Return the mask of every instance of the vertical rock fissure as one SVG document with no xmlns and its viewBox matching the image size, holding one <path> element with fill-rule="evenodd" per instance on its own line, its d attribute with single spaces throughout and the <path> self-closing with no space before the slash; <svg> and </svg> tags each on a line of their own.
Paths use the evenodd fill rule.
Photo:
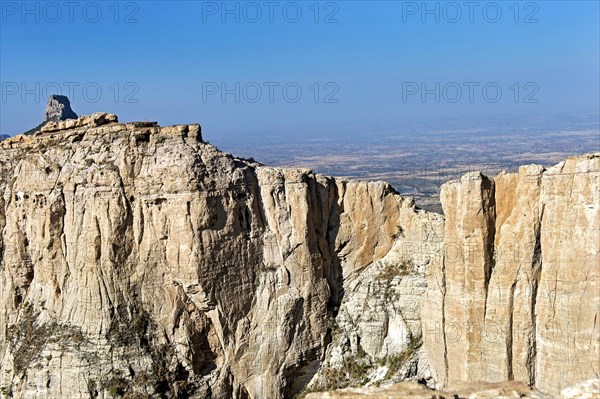
<svg viewBox="0 0 600 399">
<path fill-rule="evenodd" d="M 511 286 L 508 307 L 508 322 L 507 331 L 505 339 L 506 345 L 507 372 L 507 380 L 514 380 L 513 363 L 513 333 L 514 311 L 514 299 L 517 282 L 517 277 L 519 274 L 518 270 L 515 279 Z"/>
<path fill-rule="evenodd" d="M 442 320 L 442 324 L 441 328 L 443 341 L 444 359 L 444 379 L 443 386 L 446 386 L 448 382 L 448 373 L 449 369 L 448 354 L 445 323 L 446 319 L 445 309 L 446 295 L 446 278 L 445 261 L 445 257 L 443 257 L 442 262 L 442 302 L 441 306 Z"/>
<path fill-rule="evenodd" d="M 529 372 L 529 385 L 534 386 L 536 382 L 536 367 L 537 345 L 537 324 L 536 307 L 539 283 L 541 278 L 542 267 L 541 240 L 541 223 L 543 219 L 544 209 L 544 205 L 542 204 L 538 222 L 535 229 L 535 244 L 532 262 L 532 286 L 531 307 L 530 311 L 531 317 L 531 325 L 532 327 L 528 335 L 528 343 L 527 362 L 526 362 Z"/>
<path fill-rule="evenodd" d="M 255 182 L 252 186 L 253 190 L 253 195 L 256 200 L 257 208 L 258 212 L 258 225 L 265 231 L 269 229 L 268 223 L 264 201 L 261 190 L 261 186 L 256 172 L 256 168 L 252 167 L 250 170 L 250 178 Z"/>
<path fill-rule="evenodd" d="M 486 224 L 487 242 L 483 242 L 485 246 L 484 251 L 485 260 L 484 258 L 484 288 L 485 296 L 483 314 L 483 320 L 485 320 L 487 312 L 488 298 L 489 288 L 490 282 L 495 265 L 495 256 L 494 251 L 496 214 L 495 195 L 495 186 L 494 181 L 490 180 L 483 176 L 483 180 L 482 184 L 488 183 L 489 185 L 489 198 L 484 198 L 483 196 L 488 190 L 482 189 L 482 206 L 484 221 Z M 487 212 L 490 216 L 485 216 Z"/>
<path fill-rule="evenodd" d="M 340 227 L 340 217 L 341 211 L 340 200 L 343 205 L 343 195 L 340 194 L 337 186 L 333 180 L 331 183 L 331 205 L 329 211 L 327 226 L 327 230 L 325 233 L 325 238 L 328 245 L 331 259 L 331 268 L 327 280 L 330 288 L 329 307 L 331 308 L 333 317 L 335 318 L 341 304 L 343 293 L 343 273 L 341 261 L 338 255 L 340 248 L 336 248 L 336 242 Z"/>
</svg>

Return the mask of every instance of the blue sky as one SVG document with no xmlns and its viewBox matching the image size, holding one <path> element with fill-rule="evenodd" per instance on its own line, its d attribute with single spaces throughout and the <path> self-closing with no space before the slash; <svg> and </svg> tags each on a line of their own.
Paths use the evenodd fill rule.
<svg viewBox="0 0 600 399">
<path fill-rule="evenodd" d="M 203 2 L 197 1 L 77 2 L 72 10 L 62 2 L 26 2 L 1 1 L 0 74 L 2 85 L 0 104 L 0 133 L 14 134 L 28 129 L 43 119 L 44 95 L 58 90 L 71 95 L 74 109 L 79 115 L 101 110 L 118 114 L 121 120 L 158 120 L 162 125 L 200 121 L 209 136 L 277 129 L 284 135 L 288 126 L 316 129 L 320 126 L 416 117 L 475 116 L 489 115 L 570 112 L 598 112 L 600 57 L 599 1 L 477 2 L 471 10 L 461 2 L 387 2 L 383 1 L 295 2 Z"/>
</svg>

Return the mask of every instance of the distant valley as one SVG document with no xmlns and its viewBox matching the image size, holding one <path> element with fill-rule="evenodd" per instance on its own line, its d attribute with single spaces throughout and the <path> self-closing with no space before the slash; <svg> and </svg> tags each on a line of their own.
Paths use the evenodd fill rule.
<svg viewBox="0 0 600 399">
<path fill-rule="evenodd" d="M 585 114 L 561 114 L 541 117 L 537 116 L 484 118 L 474 121 L 455 119 L 396 121 L 327 127 L 315 131 L 289 130 L 278 132 L 256 132 L 256 140 L 251 133 L 241 140 L 235 133 L 211 135 L 207 138 L 223 150 L 240 155 L 253 156 L 256 160 L 270 165 L 309 168 L 318 173 L 362 180 L 381 180 L 389 182 L 402 194 L 414 197 L 418 207 L 440 213 L 439 191 L 441 184 L 471 171 L 480 171 L 491 177 L 503 170 L 515 172 L 519 165 L 538 164 L 549 167 L 574 154 L 600 151 L 600 128 L 598 114 Z"/>
</svg>

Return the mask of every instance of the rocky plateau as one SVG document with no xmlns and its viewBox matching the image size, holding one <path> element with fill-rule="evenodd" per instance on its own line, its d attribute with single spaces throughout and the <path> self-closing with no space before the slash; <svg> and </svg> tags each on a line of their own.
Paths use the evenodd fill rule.
<svg viewBox="0 0 600 399">
<path fill-rule="evenodd" d="M 522 166 L 517 173 L 502 173 L 492 178 L 474 172 L 442 185 L 443 215 L 419 209 L 411 198 L 402 197 L 388 183 L 340 180 L 303 169 L 274 168 L 222 152 L 203 140 L 200 125 L 160 126 L 153 122 L 120 123 L 114 114 L 98 113 L 89 116 L 49 118 L 37 132 L 0 141 L 0 396 L 18 398 L 229 398 L 238 399 L 327 398 L 600 397 L 600 153 L 575 156 L 547 169 L 537 165 Z"/>
</svg>

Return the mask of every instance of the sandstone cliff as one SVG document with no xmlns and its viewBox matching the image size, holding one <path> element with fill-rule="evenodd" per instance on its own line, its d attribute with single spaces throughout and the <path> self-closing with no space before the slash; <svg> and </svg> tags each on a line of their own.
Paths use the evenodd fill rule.
<svg viewBox="0 0 600 399">
<path fill-rule="evenodd" d="M 444 257 L 428 270 L 428 289 L 422 314 L 423 328 L 428 330 L 424 344 L 436 371 L 435 379 L 442 385 L 452 385 L 461 381 L 491 381 L 518 380 L 534 385 L 544 392 L 556 394 L 569 385 L 600 376 L 600 198 L 600 153 L 570 159 L 545 171 L 539 166 L 522 166 L 516 174 L 501 174 L 492 180 L 474 172 L 442 186 L 441 198 L 446 218 Z"/>
<path fill-rule="evenodd" d="M 598 375 L 599 252 L 598 237 L 600 154 L 573 159 L 546 171 L 534 165 L 492 180 L 475 173 L 444 186 L 442 196 L 446 217 L 417 209 L 411 199 L 401 197 L 388 184 L 344 181 L 301 170 L 273 168 L 225 154 L 203 141 L 199 125 L 160 127 L 155 123 L 118 123 L 115 115 L 97 114 L 47 124 L 38 135 L 13 137 L 0 143 L 0 353 L 0 393 L 20 398 L 192 397 L 197 398 L 291 398 L 308 386 L 310 390 L 331 388 L 335 382 L 370 384 L 414 378 L 439 387 L 465 381 L 522 381 L 550 393 Z M 484 339 L 486 326 L 498 326 L 497 339 Z"/>
<path fill-rule="evenodd" d="M 304 387 L 318 369 L 331 338 L 331 328 L 342 299 L 344 274 L 354 277 L 387 254 L 399 241 L 395 235 L 404 223 L 410 239 L 424 240 L 433 223 L 441 233 L 441 217 L 416 210 L 412 202 L 399 197 L 388 184 L 338 181 L 306 171 L 270 168 L 222 153 L 202 141 L 199 125 L 161 128 L 151 123 L 118 124 L 114 115 L 96 114 L 89 117 L 47 124 L 36 137 L 22 136 L 2 142 L 0 242 L 3 247 L 0 326 L 2 366 L 1 384 L 16 397 L 74 398 L 125 394 L 208 397 L 265 398 L 289 397 Z M 408 331 L 385 345 L 406 346 Z M 410 311 L 412 328 L 418 330 L 418 306 Z M 395 323 L 404 323 L 397 311 Z"/>
</svg>

